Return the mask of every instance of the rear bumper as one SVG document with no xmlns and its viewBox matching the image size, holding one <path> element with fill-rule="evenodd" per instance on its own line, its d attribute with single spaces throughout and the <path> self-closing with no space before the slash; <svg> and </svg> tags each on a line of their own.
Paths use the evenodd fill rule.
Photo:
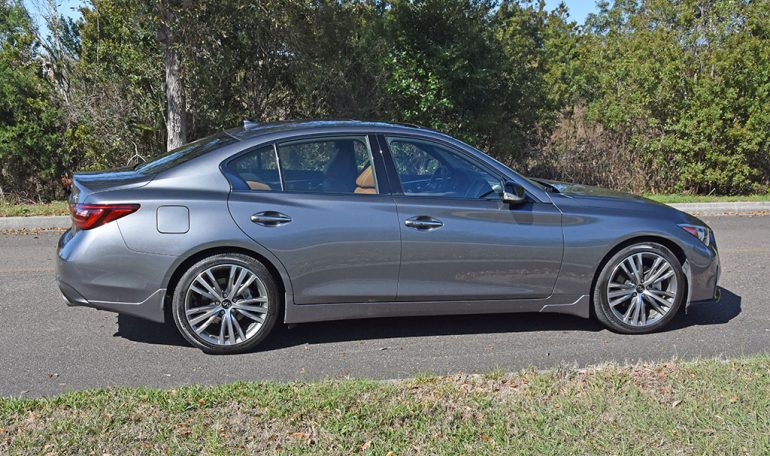
<svg viewBox="0 0 770 456">
<path fill-rule="evenodd" d="M 58 285 L 64 300 L 68 306 L 79 306 L 86 307 L 123 314 L 131 315 L 159 323 L 163 323 L 165 319 L 163 308 L 163 303 L 165 296 L 166 289 L 159 289 L 144 301 L 136 303 L 115 302 L 103 301 L 90 301 L 85 299 L 72 287 L 59 280 Z"/>
<path fill-rule="evenodd" d="M 116 224 L 108 224 L 88 232 L 81 232 L 74 234 L 70 231 L 65 232 L 58 241 L 56 263 L 56 278 L 59 289 L 66 304 L 70 306 L 81 306 L 131 315 L 157 322 L 165 322 L 164 303 L 167 291 L 162 287 L 161 281 L 172 259 L 166 256 L 148 255 L 128 250 L 120 235 Z"/>
</svg>

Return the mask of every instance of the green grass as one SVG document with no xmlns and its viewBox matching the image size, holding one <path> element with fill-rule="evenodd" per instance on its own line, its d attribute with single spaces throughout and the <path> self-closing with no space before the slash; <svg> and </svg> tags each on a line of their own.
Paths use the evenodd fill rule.
<svg viewBox="0 0 770 456">
<path fill-rule="evenodd" d="M 712 360 L 626 367 L 610 366 L 580 370 L 565 368 L 543 372 L 527 371 L 516 374 L 494 373 L 490 375 L 438 377 L 422 376 L 418 379 L 390 382 L 342 380 L 313 383 L 242 383 L 212 387 L 186 387 L 168 391 L 148 389 L 118 389 L 70 393 L 47 399 L 0 399 L 0 453 L 21 454 L 60 453 L 125 454 L 147 453 L 182 454 L 262 453 L 317 454 L 693 454 L 769 454 L 770 443 L 770 358 L 765 356 L 725 361 Z"/>
<path fill-rule="evenodd" d="M 645 197 L 659 202 L 668 204 L 677 203 L 719 202 L 733 202 L 756 201 L 770 201 L 770 193 L 764 194 L 729 196 L 700 195 L 680 194 L 644 194 Z"/>
<path fill-rule="evenodd" d="M 12 204 L 5 202 L 0 202 L 0 217 L 25 216 L 40 216 L 63 215 L 69 215 L 68 205 L 66 201 L 53 201 L 49 203 L 25 204 Z"/>
</svg>

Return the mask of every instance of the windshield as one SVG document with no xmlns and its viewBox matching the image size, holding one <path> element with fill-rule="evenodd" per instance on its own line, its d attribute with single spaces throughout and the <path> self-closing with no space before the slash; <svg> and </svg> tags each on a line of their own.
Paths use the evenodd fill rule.
<svg viewBox="0 0 770 456">
<path fill-rule="evenodd" d="M 504 164 L 491 155 L 487 153 L 468 145 L 464 143 L 467 146 L 489 157 L 493 161 L 504 168 L 514 172 L 518 176 L 535 187 L 541 190 L 546 191 L 552 191 L 556 188 L 542 182 L 539 182 L 532 178 L 522 175 L 511 168 L 511 167 Z"/>
<path fill-rule="evenodd" d="M 135 167 L 135 171 L 145 174 L 155 174 L 164 171 L 226 145 L 236 142 L 236 139 L 224 133 L 219 133 L 190 143 L 168 152 L 163 155 L 155 157 L 150 161 L 140 164 Z"/>
<path fill-rule="evenodd" d="M 539 188 L 547 192 L 556 193 L 561 193 L 558 187 L 545 180 L 537 178 L 522 176 L 527 180 Z"/>
</svg>

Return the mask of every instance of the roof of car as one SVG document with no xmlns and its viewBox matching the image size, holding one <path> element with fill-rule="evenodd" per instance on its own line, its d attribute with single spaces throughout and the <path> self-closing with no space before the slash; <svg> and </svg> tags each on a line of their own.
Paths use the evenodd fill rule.
<svg viewBox="0 0 770 456">
<path fill-rule="evenodd" d="M 242 126 L 234 129 L 226 130 L 227 134 L 237 139 L 242 140 L 249 139 L 257 136 L 284 131 L 295 131 L 299 130 L 349 128 L 353 127 L 358 128 L 375 128 L 379 129 L 386 128 L 395 129 L 393 128 L 419 129 L 425 131 L 421 127 L 409 124 L 351 120 L 295 120 L 263 123 L 246 120 Z"/>
</svg>

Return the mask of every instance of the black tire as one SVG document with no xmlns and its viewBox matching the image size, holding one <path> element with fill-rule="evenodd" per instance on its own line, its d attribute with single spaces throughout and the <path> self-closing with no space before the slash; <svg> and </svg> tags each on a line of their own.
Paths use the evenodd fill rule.
<svg viewBox="0 0 770 456">
<path fill-rule="evenodd" d="M 172 313 L 175 324 L 182 336 L 191 344 L 209 354 L 233 354 L 246 352 L 254 348 L 267 337 L 275 325 L 281 310 L 282 303 L 274 280 L 272 276 L 263 264 L 252 257 L 241 254 L 227 253 L 214 255 L 201 260 L 188 269 L 180 279 L 175 289 L 172 302 Z M 245 341 L 229 345 L 219 345 L 211 343 L 193 330 L 185 315 L 185 301 L 192 282 L 201 274 L 213 267 L 221 265 L 234 265 L 242 267 L 257 276 L 264 286 L 267 297 L 267 311 L 264 315 L 264 321 L 255 333 Z"/>
<path fill-rule="evenodd" d="M 651 242 L 642 242 L 625 247 L 613 255 L 604 265 L 597 279 L 593 292 L 593 304 L 596 318 L 609 329 L 615 332 L 626 334 L 643 334 L 657 331 L 669 324 L 678 313 L 686 294 L 687 282 L 681 264 L 675 255 L 665 246 Z M 656 321 L 645 326 L 637 326 L 626 323 L 612 311 L 607 294 L 608 286 L 612 273 L 625 259 L 634 254 L 647 252 L 657 254 L 667 261 L 673 270 L 676 278 L 677 288 L 676 294 L 670 307 L 666 313 Z"/>
</svg>

